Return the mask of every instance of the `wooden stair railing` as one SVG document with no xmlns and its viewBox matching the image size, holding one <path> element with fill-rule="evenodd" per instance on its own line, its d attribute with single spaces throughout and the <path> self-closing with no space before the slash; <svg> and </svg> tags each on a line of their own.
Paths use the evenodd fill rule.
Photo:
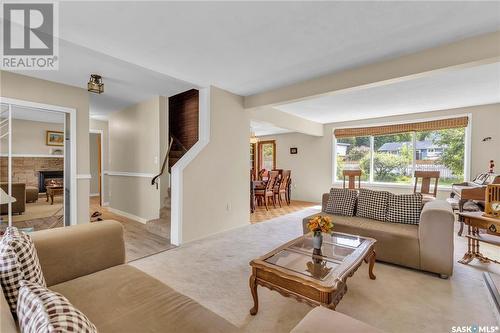
<svg viewBox="0 0 500 333">
<path fill-rule="evenodd" d="M 151 186 L 156 185 L 157 190 L 158 188 L 158 180 L 160 176 L 162 176 L 165 170 L 165 168 L 168 163 L 170 152 L 172 145 L 174 141 L 173 137 L 170 137 L 169 145 L 163 161 L 161 169 L 159 174 L 154 177 L 151 182 Z"/>
</svg>

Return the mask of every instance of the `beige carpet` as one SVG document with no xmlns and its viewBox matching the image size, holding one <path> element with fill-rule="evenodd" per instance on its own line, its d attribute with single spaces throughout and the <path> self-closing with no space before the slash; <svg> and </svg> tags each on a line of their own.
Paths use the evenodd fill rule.
<svg viewBox="0 0 500 333">
<path fill-rule="evenodd" d="M 254 317 L 248 314 L 253 303 L 247 282 L 250 275 L 249 261 L 300 235 L 302 231 L 301 218 L 314 213 L 314 208 L 302 211 L 261 223 L 246 226 L 223 233 L 136 261 L 132 265 L 152 275 L 182 293 L 192 298 L 247 332 L 287 332 L 299 322 L 311 308 L 292 299 L 283 297 L 276 292 L 259 287 L 259 313 Z M 452 325 L 497 325 L 481 273 L 485 270 L 500 273 L 500 265 L 491 264 L 487 265 L 475 262 L 467 266 L 456 263 L 454 275 L 446 281 L 434 275 L 381 263 L 375 265 L 376 281 L 370 280 L 364 264 L 348 282 L 348 292 L 338 306 L 337 310 L 388 332 L 451 332 Z M 460 258 L 466 247 L 465 237 L 455 237 L 455 258 Z M 493 247 L 483 247 L 485 255 L 500 255 Z"/>
<path fill-rule="evenodd" d="M 63 215 L 63 209 L 62 211 L 63 203 L 63 196 L 55 196 L 53 205 L 50 204 L 50 202 L 46 202 L 46 197 L 39 197 L 38 201 L 34 203 L 26 203 L 26 210 L 22 215 L 13 214 L 12 219 L 14 223 L 17 222 L 39 219 L 53 216 L 54 215 Z M 2 220 L 7 220 L 7 215 L 2 215 Z"/>
</svg>

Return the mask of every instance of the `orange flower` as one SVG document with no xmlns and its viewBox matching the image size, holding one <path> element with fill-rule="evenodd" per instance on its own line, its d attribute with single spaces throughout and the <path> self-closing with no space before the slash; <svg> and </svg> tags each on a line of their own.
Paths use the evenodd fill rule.
<svg viewBox="0 0 500 333">
<path fill-rule="evenodd" d="M 329 233 L 333 231 L 333 227 L 332 218 L 328 216 L 317 215 L 309 220 L 307 226 L 310 231 L 320 231 L 325 233 Z"/>
</svg>

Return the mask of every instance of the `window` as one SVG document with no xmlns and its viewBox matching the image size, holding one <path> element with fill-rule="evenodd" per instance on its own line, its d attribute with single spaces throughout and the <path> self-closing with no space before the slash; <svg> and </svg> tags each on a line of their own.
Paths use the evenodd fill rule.
<svg viewBox="0 0 500 333">
<path fill-rule="evenodd" d="M 415 170 L 440 172 L 440 185 L 450 185 L 464 180 L 466 128 L 468 121 L 468 117 L 462 117 L 422 123 L 383 126 L 379 127 L 344 129 L 336 130 L 335 135 L 341 136 L 335 141 L 336 161 L 335 180 L 343 180 L 342 171 L 348 169 L 359 169 L 363 171 L 362 181 L 381 183 L 413 184 L 414 180 L 413 175 Z M 442 128 L 447 124 L 451 128 Z M 399 132 L 402 128 L 409 130 Z M 358 136 L 348 134 L 363 134 Z"/>
<path fill-rule="evenodd" d="M 274 140 L 269 141 L 262 141 L 258 143 L 259 170 L 260 169 L 272 170 L 276 168 L 276 145 Z"/>
<path fill-rule="evenodd" d="M 369 164 L 370 160 L 370 137 L 352 137 L 350 138 L 342 138 L 337 140 L 336 147 L 337 179 L 343 179 L 343 170 L 353 170 L 362 169 L 363 171 L 361 179 L 363 181 L 368 181 L 370 172 Z"/>
</svg>

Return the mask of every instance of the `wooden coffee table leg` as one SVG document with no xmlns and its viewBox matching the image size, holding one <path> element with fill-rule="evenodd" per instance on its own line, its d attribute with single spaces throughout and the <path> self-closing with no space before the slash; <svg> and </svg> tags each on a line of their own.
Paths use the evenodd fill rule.
<svg viewBox="0 0 500 333">
<path fill-rule="evenodd" d="M 370 279 L 375 280 L 376 278 L 376 277 L 373 273 L 373 268 L 375 263 L 376 257 L 376 253 L 373 249 L 372 252 L 368 255 L 365 257 L 364 261 L 367 263 L 369 263 L 369 275 Z"/>
<path fill-rule="evenodd" d="M 46 194 L 46 202 L 49 202 L 49 194 L 47 189 Z"/>
<path fill-rule="evenodd" d="M 250 309 L 250 314 L 252 315 L 256 315 L 258 311 L 258 297 L 257 290 L 256 275 L 252 274 L 250 277 L 249 284 L 252 295 L 254 301 L 254 305 L 253 308 Z"/>
</svg>

